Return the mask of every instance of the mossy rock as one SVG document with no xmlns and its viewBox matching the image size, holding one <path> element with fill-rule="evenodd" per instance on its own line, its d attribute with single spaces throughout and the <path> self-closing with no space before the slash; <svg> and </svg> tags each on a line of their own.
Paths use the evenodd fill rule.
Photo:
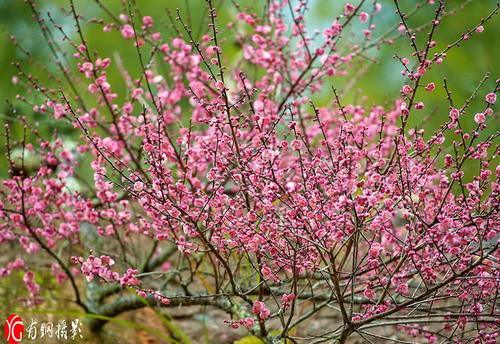
<svg viewBox="0 0 500 344">
<path fill-rule="evenodd" d="M 246 336 L 234 342 L 234 344 L 264 344 L 264 342 L 259 338 L 255 336 Z"/>
</svg>

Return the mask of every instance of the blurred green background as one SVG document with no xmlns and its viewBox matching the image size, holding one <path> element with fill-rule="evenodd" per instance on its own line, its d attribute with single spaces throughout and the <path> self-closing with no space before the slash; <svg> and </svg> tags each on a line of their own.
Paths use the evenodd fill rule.
<svg viewBox="0 0 500 344">
<path fill-rule="evenodd" d="M 27 4 L 20 0 L 0 0 L 0 124 L 10 123 L 14 125 L 14 137 L 20 138 L 19 116 L 24 115 L 36 121 L 43 135 L 49 135 L 56 126 L 69 145 L 80 134 L 64 122 L 56 123 L 50 116 L 34 115 L 30 107 L 15 99 L 17 94 L 40 103 L 41 97 L 30 92 L 20 83 L 16 84 L 12 82 L 17 71 L 11 62 L 20 62 L 25 73 L 33 73 L 44 85 L 53 86 L 65 83 L 48 79 L 44 68 L 63 80 L 49 49 Z M 442 84 L 446 75 L 455 103 L 461 106 L 486 73 L 491 72 L 491 76 L 478 93 L 478 100 L 473 103 L 464 124 L 466 129 L 472 128 L 474 113 L 484 108 L 483 96 L 494 89 L 494 83 L 497 78 L 500 49 L 496 46 L 499 21 L 497 16 L 484 25 L 485 31 L 480 34 L 475 34 L 459 48 L 452 49 L 443 65 L 432 69 L 424 79 L 424 83 L 435 81 L 437 88 L 433 93 L 420 92 L 417 98 L 426 102 L 427 110 L 414 113 L 410 125 L 425 128 L 430 132 L 447 118 L 448 106 Z M 371 49 L 366 54 L 367 59 L 357 59 L 348 77 L 333 77 L 326 82 L 344 91 L 342 97 L 343 104 L 354 102 L 367 106 L 378 104 L 390 105 L 397 96 L 404 80 L 400 73 L 402 65 L 392 56 L 410 56 L 411 49 L 406 38 L 394 31 L 386 36 L 395 38 L 394 44 Z M 100 18 L 110 22 L 110 18 L 94 0 L 75 0 L 77 10 L 81 15 L 86 37 L 92 50 L 98 51 L 99 55 L 114 58 L 119 54 L 125 67 L 137 76 L 140 72 L 139 65 L 135 49 L 117 33 L 103 34 L 101 25 L 84 22 L 92 18 Z M 496 0 L 445 0 L 446 10 L 457 12 L 443 19 L 434 37 L 438 44 L 431 53 L 440 51 L 494 10 L 497 4 Z M 167 8 L 175 18 L 175 11 L 178 7 L 186 22 L 193 27 L 194 34 L 205 32 L 207 11 L 205 0 L 134 0 L 142 15 L 152 15 L 164 37 L 175 37 L 176 33 L 167 14 Z M 322 30 L 331 24 L 335 17 L 340 13 L 345 1 L 331 0 L 310 0 L 306 19 L 311 32 L 315 29 Z M 40 13 L 45 17 L 49 14 L 73 38 L 76 34 L 73 19 L 68 13 L 70 0 L 35 0 Z M 392 0 L 380 0 L 384 10 L 374 18 L 375 29 L 372 41 L 398 25 L 399 20 Z M 220 36 L 224 41 L 224 62 L 229 65 L 240 57 L 237 47 L 231 43 L 232 33 L 221 25 Z M 225 23 L 238 12 L 232 0 L 214 0 L 218 13 L 219 23 Z M 410 27 L 417 28 L 433 19 L 436 6 L 426 5 L 408 20 Z M 343 38 L 348 42 L 363 42 L 361 30 L 367 26 L 354 19 L 353 30 Z M 235 0 L 244 8 L 249 7 L 250 11 L 262 14 L 267 1 Z M 109 70 L 109 79 L 118 93 L 124 90 L 124 82 L 115 67 Z M 102 0 L 114 14 L 123 13 L 123 0 Z M 401 8 L 408 13 L 427 1 L 400 0 Z M 322 106 L 332 100 L 331 87 L 324 87 L 324 91 L 314 100 Z M 8 37 L 15 36 L 21 46 L 32 54 L 34 63 L 29 61 L 24 53 L 15 48 Z M 416 35 L 421 47 L 427 36 L 428 28 Z M 5 176 L 7 169 L 6 159 L 0 159 L 0 175 Z M 373 1 L 366 1 L 363 10 L 370 13 L 373 7 Z M 5 138 L 3 131 L 0 140 L 3 158 Z M 47 23 L 54 30 L 54 39 L 60 41 L 62 37 Z M 491 125 L 487 132 L 494 132 L 499 128 Z M 69 50 L 68 44 L 63 42 L 62 46 Z"/>
</svg>

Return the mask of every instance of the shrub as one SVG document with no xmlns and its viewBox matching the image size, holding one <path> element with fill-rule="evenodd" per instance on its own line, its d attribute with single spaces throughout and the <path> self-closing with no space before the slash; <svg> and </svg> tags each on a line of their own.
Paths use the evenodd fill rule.
<svg viewBox="0 0 500 344">
<path fill-rule="evenodd" d="M 445 80 L 449 110 L 437 110 L 443 124 L 432 133 L 409 126 L 409 119 L 431 112 L 421 95 L 435 90 L 439 81 L 428 78 L 428 72 L 446 62 L 446 53 L 482 31 L 499 7 L 440 51 L 434 38 L 446 13 L 444 1 L 429 1 L 420 8 L 434 14 L 423 28 L 411 29 L 398 1 L 393 2 L 401 20 L 388 34 L 407 39 L 413 51 L 405 57 L 397 55 L 405 81 L 392 103 L 370 106 L 368 102 L 343 104 L 343 91 L 330 86 L 339 78 L 353 76 L 353 61 L 363 58 L 366 51 L 392 40 L 378 33 L 373 24 L 383 11 L 393 10 L 363 1 L 345 5 L 342 13 L 320 34 L 309 31 L 304 18 L 306 1 L 270 1 L 263 17 L 243 9 L 229 22 L 230 36 L 241 54 L 236 63 L 226 61 L 214 1 L 207 0 L 208 30 L 199 40 L 180 12 L 177 16 L 179 34 L 175 39 L 162 35 L 151 16 L 140 17 L 131 2 L 119 17 L 110 12 L 112 21 L 96 21 L 106 32 L 119 32 L 136 52 L 140 74 L 121 66 L 119 59 L 100 55 L 86 43 L 85 22 L 71 0 L 71 15 L 77 27 L 76 39 L 53 21 L 50 29 L 32 1 L 28 1 L 56 56 L 67 85 L 50 89 L 19 67 L 19 78 L 45 98 L 32 104 L 35 112 L 70 124 L 82 134 L 76 147 L 68 147 L 60 137 L 43 138 L 27 119 L 24 140 L 13 140 L 6 129 L 11 176 L 2 182 L 0 210 L 0 244 L 18 251 L 18 257 L 3 267 L 2 276 L 23 269 L 29 304 L 44 302 L 31 265 L 48 265 L 56 279 L 72 288 L 75 303 L 87 313 L 111 317 L 140 307 L 208 306 L 228 313 L 219 326 L 249 331 L 267 342 L 344 342 L 351 336 L 374 342 L 416 338 L 430 342 L 496 342 L 498 322 L 495 317 L 498 288 L 499 173 L 495 163 L 498 133 L 484 131 L 495 123 L 494 107 L 498 82 L 485 91 L 486 77 L 468 100 L 454 99 Z M 72 187 L 90 156 L 94 184 L 76 190 Z M 123 75 L 127 89 L 121 93 L 108 79 L 108 71 L 114 68 Z M 73 53 L 63 57 L 59 43 L 50 38 L 51 30 L 58 30 Z M 41 158 L 36 171 L 25 171 L 25 158 L 29 153 Z M 483 112 L 471 114 L 468 105 L 478 97 L 484 100 Z M 347 35 L 361 32 L 358 44 L 342 44 Z M 330 102 L 316 106 L 315 95 L 329 92 Z M 463 129 L 463 120 L 473 117 L 476 123 L 472 130 Z M 93 319 L 91 329 L 99 331 L 106 321 Z"/>
</svg>

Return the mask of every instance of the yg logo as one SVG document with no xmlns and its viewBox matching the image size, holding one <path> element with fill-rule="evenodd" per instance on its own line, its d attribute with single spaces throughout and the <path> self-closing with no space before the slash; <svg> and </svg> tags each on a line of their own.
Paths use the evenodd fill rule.
<svg viewBox="0 0 500 344">
<path fill-rule="evenodd" d="M 22 340 L 24 332 L 24 325 L 22 320 L 20 316 L 16 314 L 11 314 L 6 320 L 4 328 L 4 336 L 9 344 L 17 344 Z"/>
</svg>

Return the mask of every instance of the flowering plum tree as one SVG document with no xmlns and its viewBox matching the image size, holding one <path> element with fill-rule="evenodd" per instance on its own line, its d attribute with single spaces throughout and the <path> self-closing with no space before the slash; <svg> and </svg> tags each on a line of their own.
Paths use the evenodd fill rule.
<svg viewBox="0 0 500 344">
<path fill-rule="evenodd" d="M 89 21 L 80 15 L 72 0 L 68 2 L 77 34 L 40 14 L 34 1 L 28 1 L 67 83 L 56 88 L 42 85 L 35 76 L 25 73 L 18 63 L 19 78 L 43 99 L 18 96 L 41 116 L 53 116 L 53 121 L 68 123 L 81 135 L 77 147 L 68 147 L 59 135 L 44 138 L 27 118 L 23 139 L 15 139 L 7 126 L 5 133 L 10 176 L 1 182 L 0 241 L 5 250 L 16 250 L 18 257 L 4 264 L 0 275 L 23 269 L 29 305 L 43 302 L 33 266 L 48 266 L 57 280 L 71 288 L 74 302 L 90 315 L 111 317 L 142 307 L 205 306 L 226 312 L 219 325 L 250 332 L 266 342 L 343 343 L 353 337 L 368 342 L 498 342 L 498 291 L 499 169 L 495 163 L 498 133 L 492 130 L 498 81 L 490 85 L 486 76 L 468 100 L 454 99 L 444 80 L 449 110 L 436 112 L 443 124 L 432 133 L 410 126 L 412 116 L 422 116 L 432 105 L 421 100 L 423 94 L 434 91 L 442 82 L 428 78 L 428 71 L 446 63 L 446 54 L 482 31 L 498 12 L 498 4 L 475 26 L 457 34 L 457 40 L 439 49 L 435 40 L 441 21 L 454 12 L 442 1 L 424 1 L 408 15 L 399 0 L 383 7 L 376 1 L 348 2 L 326 30 L 313 33 L 306 24 L 307 1 L 267 1 L 263 16 L 233 3 L 239 13 L 227 23 L 219 22 L 214 0 L 206 0 L 207 32 L 198 37 L 180 11 L 177 15 L 177 37 L 163 35 L 152 17 L 140 15 L 133 2 L 126 2 L 118 17 L 99 0 L 95 2 L 109 14 L 109 19 Z M 344 104 L 345 90 L 333 88 L 339 78 L 353 75 L 352 62 L 365 57 L 365 52 L 396 39 L 407 40 L 412 50 L 405 56 L 396 55 L 406 82 L 386 105 Z M 118 57 L 108 57 L 91 50 L 86 34 L 86 22 L 101 25 L 105 35 L 116 32 L 133 47 L 140 70 L 126 68 Z M 379 35 L 375 23 L 381 12 L 396 10 L 399 20 L 390 31 Z M 78 190 L 72 185 L 85 161 L 90 161 L 94 183 Z M 231 38 L 241 52 L 236 62 L 225 61 L 224 46 Z M 417 12 L 426 14 L 429 22 L 416 30 L 409 27 L 408 18 Z M 25 170 L 25 156 L 30 152 L 42 158 L 35 172 Z M 123 74 L 125 92 L 107 78 L 113 69 Z M 91 328 L 98 332 L 107 322 L 100 316 L 90 321 Z M 481 113 L 471 114 L 468 107 L 474 101 L 484 105 Z M 328 93 L 331 100 L 318 107 L 315 95 Z M 471 131 L 463 126 L 464 119 L 473 117 L 475 126 Z M 350 33 L 361 33 L 360 41 L 348 44 Z M 64 38 L 60 43 L 52 38 L 54 31 Z M 222 36 L 219 31 L 224 25 L 232 29 Z"/>
</svg>

